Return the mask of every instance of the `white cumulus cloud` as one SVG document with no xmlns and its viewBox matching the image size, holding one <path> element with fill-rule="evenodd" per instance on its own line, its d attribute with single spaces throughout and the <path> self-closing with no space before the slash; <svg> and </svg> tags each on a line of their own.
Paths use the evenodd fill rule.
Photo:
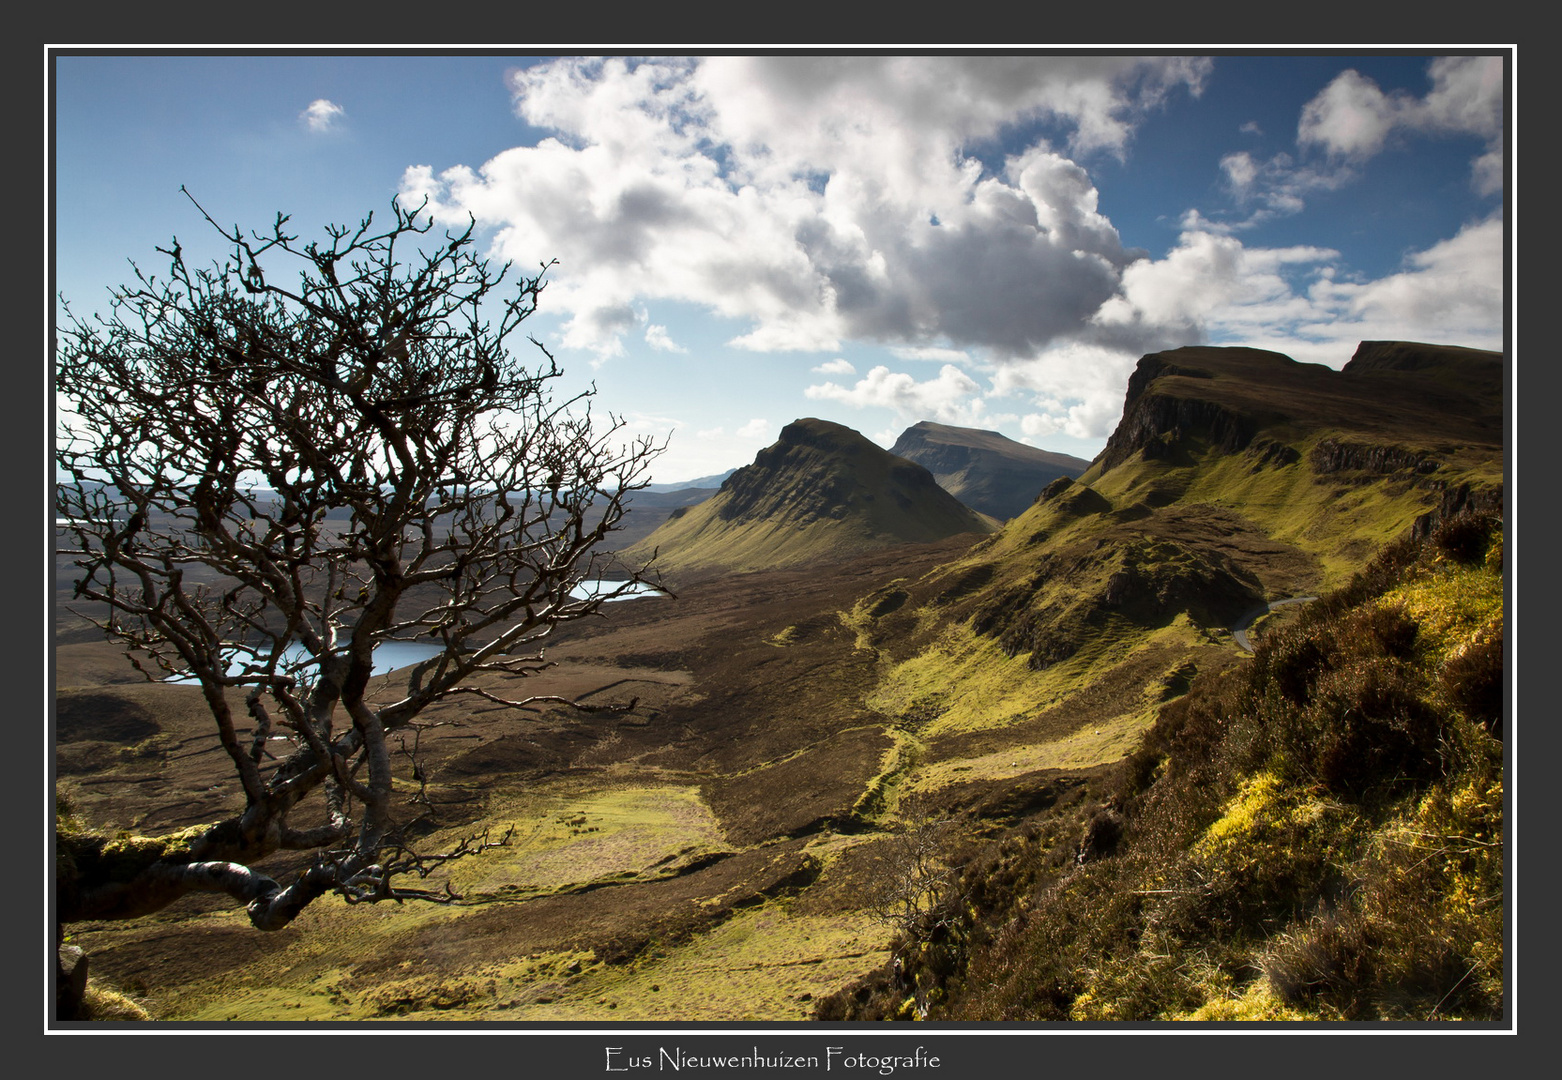
<svg viewBox="0 0 1562 1080">
<path fill-rule="evenodd" d="M 1401 271 L 1374 281 L 1359 283 L 1321 278 L 1308 294 L 1313 323 L 1301 328 L 1312 336 L 1342 341 L 1368 339 L 1402 339 L 1444 341 L 1494 349 L 1502 347 L 1501 322 L 1492 318 L 1504 308 L 1503 220 L 1493 218 L 1464 227 L 1454 237 L 1407 256 Z"/>
<path fill-rule="evenodd" d="M 1219 161 L 1226 187 L 1247 217 L 1239 219 L 1185 223 L 1225 233 L 1249 230 L 1272 219 L 1301 213 L 1311 193 L 1338 189 L 1357 179 L 1365 163 L 1396 141 L 1416 135 L 1472 134 L 1486 141 L 1485 149 L 1471 161 L 1471 186 L 1480 195 L 1500 194 L 1503 182 L 1502 115 L 1504 84 L 1500 57 L 1443 57 L 1430 63 L 1426 71 L 1432 87 L 1423 98 L 1403 91 L 1385 93 L 1375 82 L 1351 68 L 1342 72 L 1302 108 L 1297 130 L 1298 157 L 1284 152 L 1262 159 L 1245 150 L 1228 153 Z"/>
<path fill-rule="evenodd" d="M 647 343 L 654 349 L 661 351 L 680 353 L 686 353 L 687 349 L 672 339 L 666 327 L 659 324 L 647 324 L 644 337 Z"/>
<path fill-rule="evenodd" d="M 1341 365 L 1360 339 L 1398 339 L 1435 341 L 1487 348 L 1500 348 L 1505 274 L 1500 216 L 1465 226 L 1455 237 L 1406 256 L 1401 271 L 1375 281 L 1356 282 L 1339 278 L 1333 265 L 1339 254 L 1329 249 L 1304 246 L 1281 248 L 1246 247 L 1234 236 L 1196 230 L 1183 232 L 1178 245 L 1162 259 L 1137 262 L 1123 273 L 1121 292 L 1095 317 L 1107 340 L 1115 330 L 1141 337 L 1153 329 L 1176 329 L 1188 344 L 1208 341 L 1278 349 L 1298 359 Z"/>
<path fill-rule="evenodd" d="M 1486 195 L 1500 191 L 1504 82 L 1503 58 L 1494 56 L 1454 56 L 1435 59 L 1427 68 L 1432 87 L 1423 98 L 1400 91 L 1385 93 L 1370 79 L 1353 70 L 1345 70 L 1305 106 L 1298 126 L 1298 145 L 1317 145 L 1332 155 L 1360 160 L 1377 154 L 1397 135 L 1415 133 L 1475 135 L 1487 141 L 1487 148 L 1472 164 L 1472 178 L 1477 190 Z"/>
<path fill-rule="evenodd" d="M 815 366 L 811 370 L 815 373 L 826 374 L 851 375 L 856 373 L 855 366 L 843 358 L 837 358 Z"/>
<path fill-rule="evenodd" d="M 971 400 L 981 393 L 981 385 L 955 365 L 945 365 L 936 378 L 919 382 L 910 374 L 892 371 L 886 365 L 877 365 L 852 386 L 846 387 L 830 382 L 808 386 L 804 392 L 809 399 L 838 401 L 859 408 L 876 406 L 891 409 L 904 421 L 927 419 L 953 424 L 966 425 L 973 423 L 981 413 L 980 402 Z"/>
<path fill-rule="evenodd" d="M 1006 365 L 996 370 L 990 399 L 1006 398 L 1021 402 L 1020 430 L 1028 439 L 1041 440 L 1058 433 L 1082 439 L 1099 439 L 1110 434 L 1122 414 L 1124 388 L 1141 352 L 1080 343 L 1059 346 L 1030 361 Z"/>
<path fill-rule="evenodd" d="M 470 215 L 497 228 L 497 253 L 523 266 L 556 257 L 549 302 L 568 315 L 563 344 L 617 356 L 626 327 L 622 313 L 645 299 L 678 299 L 747 325 L 732 344 L 757 351 L 831 350 L 847 339 L 1025 355 L 1074 330 L 1115 290 L 1118 270 L 1133 259 L 1097 206 L 1094 185 L 1078 163 L 1038 139 L 1006 161 L 983 163 L 965 148 L 1034 120 L 1062 125 L 1070 153 L 1121 153 L 1139 120 L 1174 91 L 1198 92 L 1211 65 L 1193 58 L 764 56 L 688 60 L 564 59 L 521 70 L 512 77 L 516 109 L 525 122 L 554 132 L 534 146 L 509 149 L 478 167 L 407 169 L 402 186 L 407 197 L 429 196 L 436 214 L 455 223 Z"/>
<path fill-rule="evenodd" d="M 321 98 L 313 101 L 301 112 L 299 118 L 310 131 L 323 132 L 331 130 L 338 119 L 346 115 L 343 107 L 327 99 Z"/>
</svg>

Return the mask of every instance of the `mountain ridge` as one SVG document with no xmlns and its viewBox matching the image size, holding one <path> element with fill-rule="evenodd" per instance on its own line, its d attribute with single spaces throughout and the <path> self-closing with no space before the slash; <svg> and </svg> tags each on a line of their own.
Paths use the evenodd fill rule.
<svg viewBox="0 0 1562 1080">
<path fill-rule="evenodd" d="M 758 452 L 753 463 L 732 473 L 713 497 L 676 513 L 648 538 L 628 550 L 631 559 L 657 553 L 660 565 L 667 569 L 718 568 L 741 570 L 779 567 L 837 557 L 904 543 L 927 543 L 963 533 L 986 534 L 997 526 L 941 488 L 927 468 L 887 452 L 851 428 L 815 418 L 802 418 L 786 426 L 776 442 Z"/>
<path fill-rule="evenodd" d="M 1060 476 L 1079 477 L 1091 462 L 1065 454 L 1044 450 L 1011 440 L 996 431 L 959 427 L 922 420 L 904 431 L 889 452 L 927 466 L 941 486 L 974 509 L 1004 521 L 1021 514 L 1048 484 Z"/>
</svg>

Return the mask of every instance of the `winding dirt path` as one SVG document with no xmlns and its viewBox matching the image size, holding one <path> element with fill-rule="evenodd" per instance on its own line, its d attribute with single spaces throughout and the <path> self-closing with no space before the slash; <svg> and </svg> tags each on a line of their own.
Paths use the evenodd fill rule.
<svg viewBox="0 0 1562 1080">
<path fill-rule="evenodd" d="M 1270 602 L 1249 612 L 1231 628 L 1233 639 L 1244 650 L 1250 653 L 1254 651 L 1254 646 L 1249 637 L 1248 630 L 1256 620 L 1268 613 L 1284 606 L 1301 604 L 1316 600 L 1316 595 L 1286 598 Z"/>
</svg>

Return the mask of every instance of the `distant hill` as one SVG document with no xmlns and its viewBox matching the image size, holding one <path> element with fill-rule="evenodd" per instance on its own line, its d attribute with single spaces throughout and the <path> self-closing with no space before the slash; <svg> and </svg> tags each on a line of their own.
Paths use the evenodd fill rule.
<svg viewBox="0 0 1562 1080">
<path fill-rule="evenodd" d="M 1047 451 L 1017 442 L 994 431 L 958 427 L 923 420 L 904 431 L 890 452 L 921 464 L 931 471 L 940 485 L 970 507 L 1003 521 L 1023 513 L 1047 485 L 1061 476 L 1078 477 L 1089 467 L 1090 462 L 1073 456 Z"/>
<path fill-rule="evenodd" d="M 664 487 L 653 486 L 633 493 L 624 501 L 628 511 L 608 539 L 607 545 L 616 550 L 624 550 L 648 537 L 674 514 L 706 500 L 718 493 L 718 485 Z"/>
<path fill-rule="evenodd" d="M 927 468 L 889 453 L 850 428 L 818 419 L 801 419 L 787 426 L 776 443 L 760 452 L 753 463 L 731 474 L 714 497 L 675 514 L 645 541 L 629 550 L 630 558 L 647 555 L 654 548 L 660 550 L 660 563 L 667 568 L 710 567 L 760 569 L 846 556 L 897 544 L 931 542 L 962 533 L 987 534 L 997 526 L 941 488 Z"/>
<path fill-rule="evenodd" d="M 667 493 L 682 492 L 691 489 L 709 489 L 713 491 L 719 488 L 722 483 L 737 470 L 729 469 L 723 472 L 693 479 L 688 481 L 663 483 L 652 483 L 646 486 L 645 491 L 656 493 Z"/>
</svg>

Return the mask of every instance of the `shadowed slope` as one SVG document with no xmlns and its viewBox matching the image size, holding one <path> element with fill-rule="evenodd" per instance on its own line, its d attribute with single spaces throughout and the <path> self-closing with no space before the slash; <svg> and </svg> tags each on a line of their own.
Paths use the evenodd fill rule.
<svg viewBox="0 0 1562 1080">
<path fill-rule="evenodd" d="M 994 525 L 941 488 L 926 468 L 890 454 L 850 428 L 817 419 L 801 419 L 787 426 L 776 443 L 757 454 L 755 462 L 731 475 L 716 496 L 675 516 L 630 553 L 634 556 L 658 549 L 660 564 L 673 571 L 691 568 L 762 569 L 844 557 L 899 544 L 932 542 L 963 533 L 993 532 Z"/>
<path fill-rule="evenodd" d="M 1029 507 L 1043 488 L 1061 476 L 1078 477 L 1091 465 L 1089 461 L 1015 442 L 995 432 L 922 421 L 903 432 L 890 452 L 928 467 L 941 486 L 972 508 L 1002 520 L 1013 518 Z"/>
</svg>

